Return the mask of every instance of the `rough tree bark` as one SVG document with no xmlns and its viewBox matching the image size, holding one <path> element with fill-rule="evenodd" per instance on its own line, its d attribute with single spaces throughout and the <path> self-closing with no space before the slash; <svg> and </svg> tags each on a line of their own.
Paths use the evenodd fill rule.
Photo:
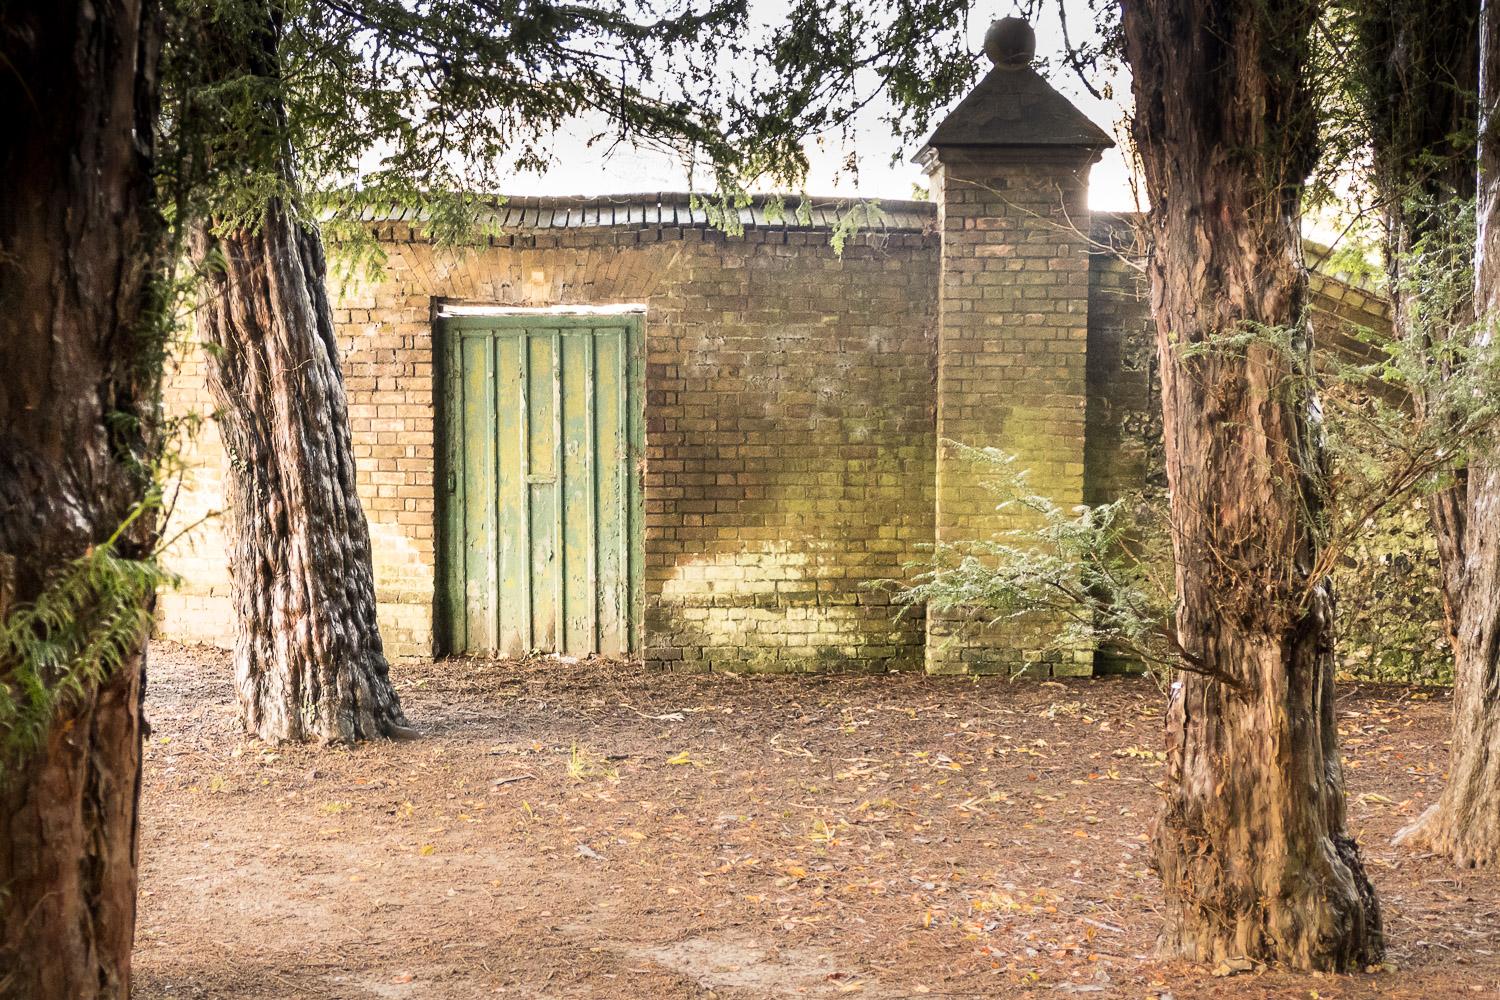
<svg viewBox="0 0 1500 1000">
<path fill-rule="evenodd" d="M 1177 574 L 1179 638 L 1188 655 L 1169 709 L 1166 798 L 1152 833 L 1167 903 L 1160 945 L 1163 953 L 1209 963 L 1242 956 L 1306 969 L 1345 970 L 1377 960 L 1382 952 L 1381 913 L 1355 843 L 1345 829 L 1345 797 L 1334 715 L 1331 596 L 1326 585 L 1308 585 L 1319 545 L 1315 529 L 1322 458 L 1310 380 L 1311 334 L 1305 319 L 1306 282 L 1299 229 L 1299 195 L 1314 158 L 1315 128 L 1305 72 L 1313 5 L 1303 0 L 1133 0 L 1122 7 L 1126 56 L 1133 70 L 1134 129 L 1151 203 L 1151 295 L 1162 374 L 1165 440 Z"/>
<path fill-rule="evenodd" d="M 149 321 L 161 226 L 155 211 L 151 175 L 160 31 L 158 12 L 151 0 L 107 0 L 91 3 L 41 0 L 6 4 L 0 16 L 0 104 L 9 111 L 0 142 L 0 173 L 6 188 L 0 203 L 0 618 L 36 599 L 54 571 L 114 533 L 148 486 L 137 468 L 146 445 L 139 425 L 113 416 L 149 416 L 158 371 Z M 134 919 L 144 645 L 100 686 L 56 719 L 42 747 L 6 765 L 0 784 L 0 996 L 24 998 L 126 998 L 130 988 L 129 961 Z M 138 557 L 148 538 L 122 544 L 121 555 Z M 8 683 L 17 664 L 0 662 L 0 683 Z"/>
<path fill-rule="evenodd" d="M 1454 725 L 1448 779 L 1439 801 L 1396 837 L 1398 842 L 1444 854 L 1463 867 L 1500 864 L 1500 508 L 1500 450 L 1493 438 L 1471 447 L 1468 466 L 1455 488 L 1440 498 L 1435 514 L 1453 631 L 1454 663 Z M 1491 345 L 1500 313 L 1500 143 L 1493 110 L 1500 88 L 1500 4 L 1485 0 L 1479 13 L 1478 104 L 1480 110 L 1476 204 L 1475 304 L 1480 321 L 1474 333 L 1479 347 Z"/>
<path fill-rule="evenodd" d="M 219 406 L 218 422 L 229 462 L 230 562 L 238 629 L 234 658 L 238 698 L 245 727 L 266 741 L 348 742 L 371 738 L 412 736 L 390 678 L 378 625 L 369 531 L 357 492 L 348 408 L 325 281 L 325 265 L 320 236 L 278 200 L 270 202 L 258 227 L 224 231 L 207 222 L 195 229 L 191 250 L 207 278 L 198 316 L 209 343 L 209 383 Z M 221 55 L 212 65 L 222 79 L 278 77 L 277 26 L 268 5 L 257 45 L 208 44 Z M 266 135 L 282 135 L 283 110 L 275 99 L 266 101 Z M 294 188 L 293 164 L 290 151 L 281 153 L 277 168 Z"/>
<path fill-rule="evenodd" d="M 377 622 L 370 539 L 357 491 L 350 427 L 319 237 L 277 204 L 270 205 L 259 228 L 214 235 L 205 224 L 193 234 L 194 255 L 201 261 L 216 255 L 222 266 L 210 268 L 198 318 L 211 345 L 210 383 L 219 407 L 218 422 L 229 462 L 228 493 L 232 533 L 231 570 L 239 626 L 234 657 L 239 704 L 246 728 L 264 740 L 343 742 L 411 734 L 390 679 Z"/>
</svg>

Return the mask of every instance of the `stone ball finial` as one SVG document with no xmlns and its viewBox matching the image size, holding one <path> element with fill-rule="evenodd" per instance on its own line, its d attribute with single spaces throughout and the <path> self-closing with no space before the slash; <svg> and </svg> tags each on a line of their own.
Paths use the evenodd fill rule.
<svg viewBox="0 0 1500 1000">
<path fill-rule="evenodd" d="M 984 51 L 997 68 L 1018 69 L 1030 65 L 1034 57 L 1036 48 L 1036 38 L 1034 30 L 1023 17 L 1009 16 L 993 21 L 984 38 Z"/>
</svg>

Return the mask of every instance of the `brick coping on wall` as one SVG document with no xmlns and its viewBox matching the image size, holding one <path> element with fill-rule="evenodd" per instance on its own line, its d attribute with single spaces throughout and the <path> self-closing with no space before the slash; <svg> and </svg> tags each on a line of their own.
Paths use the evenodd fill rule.
<svg viewBox="0 0 1500 1000">
<path fill-rule="evenodd" d="M 629 227 L 701 229 L 719 229 L 703 202 L 689 192 L 659 192 L 593 196 L 517 196 L 497 199 L 496 204 L 479 212 L 479 223 L 502 234 L 510 230 L 570 230 Z M 877 232 L 923 232 L 931 229 L 936 219 L 936 204 L 927 201 L 826 197 L 791 194 L 752 195 L 748 203 L 735 210 L 741 228 L 795 232 L 832 231 L 846 213 L 858 206 L 871 206 L 876 216 L 860 227 Z M 422 227 L 427 214 L 411 207 L 394 205 L 388 211 L 372 206 L 361 214 L 362 221 L 372 224 L 383 239 L 393 226 L 404 223 L 406 235 L 397 242 L 425 240 Z"/>
</svg>

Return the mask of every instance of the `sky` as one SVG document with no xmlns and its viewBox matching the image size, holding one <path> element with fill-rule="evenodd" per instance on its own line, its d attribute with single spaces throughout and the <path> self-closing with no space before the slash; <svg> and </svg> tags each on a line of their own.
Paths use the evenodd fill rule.
<svg viewBox="0 0 1500 1000">
<path fill-rule="evenodd" d="M 618 146 L 606 156 L 601 143 L 591 148 L 586 139 L 600 130 L 599 124 L 582 119 L 556 136 L 550 146 L 556 164 L 544 174 L 518 173 L 507 179 L 501 190 L 510 195 L 584 195 L 689 189 L 688 170 L 667 152 Z M 849 142 L 841 135 L 823 136 L 808 145 L 812 168 L 805 187 L 810 194 L 894 200 L 912 198 L 914 185 L 927 186 L 921 168 L 910 161 L 919 146 L 904 147 L 878 119 L 885 106 L 878 102 L 865 110 Z M 1037 57 L 1050 57 L 1053 67 L 1045 72 L 1050 83 L 1071 100 L 1100 127 L 1116 137 L 1117 146 L 1095 165 L 1091 176 L 1090 207 L 1096 210 L 1130 210 L 1137 207 L 1126 163 L 1120 152 L 1120 130 L 1127 106 L 1119 101 L 1093 99 L 1070 71 L 1061 67 L 1062 33 L 1054 7 L 1049 4 L 1037 26 Z M 992 19 L 1016 13 L 1010 2 L 976 3 L 967 26 L 971 50 L 981 52 L 984 33 Z M 1066 0 L 1073 40 L 1092 31 L 1092 19 L 1085 0 Z M 785 0 L 750 0 L 752 19 L 766 21 L 775 17 Z M 1096 87 L 1108 82 L 1116 95 L 1129 96 L 1128 78 L 1095 82 Z M 852 152 L 858 163 L 857 176 L 843 168 Z"/>
</svg>

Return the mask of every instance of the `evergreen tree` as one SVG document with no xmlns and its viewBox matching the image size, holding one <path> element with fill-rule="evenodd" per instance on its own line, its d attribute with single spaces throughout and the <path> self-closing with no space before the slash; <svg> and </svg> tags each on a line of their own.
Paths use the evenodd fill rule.
<svg viewBox="0 0 1500 1000">
<path fill-rule="evenodd" d="M 158 574 L 153 561 L 152 471 L 164 320 L 157 264 L 164 227 L 154 202 L 152 141 L 161 39 L 160 10 L 149 0 L 7 2 L 0 13 L 0 106 L 9 109 L 0 151 L 6 193 L 0 200 L 0 996 L 31 998 L 128 998 L 129 959 L 134 930 L 145 635 Z"/>
<path fill-rule="evenodd" d="M 1315 579 L 1323 542 L 1320 488 L 1325 468 L 1315 396 L 1300 213 L 1306 180 L 1317 158 L 1317 109 L 1310 84 L 1312 36 L 1318 6 L 1310 0 L 1142 0 L 1122 6 L 1123 49 L 1133 74 L 1133 130 L 1150 200 L 1150 275 L 1160 368 L 1176 579 L 1176 632 L 1184 664 L 1169 707 L 1166 800 L 1155 822 L 1154 849 L 1166 896 L 1164 951 L 1206 962 L 1245 957 L 1310 969 L 1350 970 L 1378 960 L 1383 950 L 1380 911 L 1357 846 L 1345 827 L 1345 796 L 1333 703 L 1332 614 L 1330 590 Z"/>
</svg>

